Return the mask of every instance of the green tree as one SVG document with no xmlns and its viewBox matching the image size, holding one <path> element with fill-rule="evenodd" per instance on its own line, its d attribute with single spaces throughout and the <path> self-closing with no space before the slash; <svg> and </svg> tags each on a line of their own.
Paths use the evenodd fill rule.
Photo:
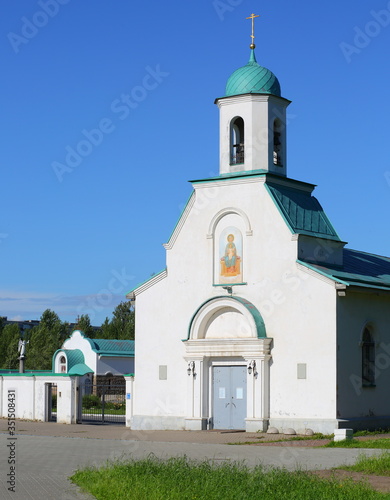
<svg viewBox="0 0 390 500">
<path fill-rule="evenodd" d="M 133 340 L 135 331 L 135 313 L 130 301 L 125 302 L 121 302 L 115 309 L 113 313 L 113 318 L 111 322 L 112 328 L 111 334 L 115 336 L 111 338 Z"/>
<path fill-rule="evenodd" d="M 99 338 L 113 339 L 132 340 L 134 339 L 135 329 L 135 313 L 130 301 L 122 302 L 114 309 L 113 317 L 110 322 L 107 317 L 105 321 L 101 326 Z"/>
<path fill-rule="evenodd" d="M 19 363 L 18 359 L 19 355 L 18 350 L 18 345 L 20 337 L 20 331 L 17 323 L 6 325 L 2 330 L 0 336 L 0 367 L 4 369 L 16 369 L 19 367 Z"/>
<path fill-rule="evenodd" d="M 40 319 L 40 323 L 31 330 L 29 337 L 30 343 L 26 352 L 26 368 L 39 370 L 46 369 L 51 369 L 52 365 L 52 357 L 55 351 L 60 348 L 62 344 L 67 337 L 69 326 L 67 323 L 63 323 L 55 312 L 48 309 L 45 310 Z"/>
<path fill-rule="evenodd" d="M 84 315 L 82 315 L 78 317 L 76 325 L 71 329 L 74 330 L 78 330 L 82 331 L 85 335 L 86 337 L 93 338 L 96 332 L 95 331 L 91 325 L 90 319 L 88 314 Z"/>
<path fill-rule="evenodd" d="M 104 322 L 101 326 L 99 330 L 98 334 L 95 338 L 106 339 L 115 338 L 111 336 L 111 332 L 112 328 L 111 327 L 111 323 L 108 318 L 109 317 L 106 317 Z"/>
</svg>

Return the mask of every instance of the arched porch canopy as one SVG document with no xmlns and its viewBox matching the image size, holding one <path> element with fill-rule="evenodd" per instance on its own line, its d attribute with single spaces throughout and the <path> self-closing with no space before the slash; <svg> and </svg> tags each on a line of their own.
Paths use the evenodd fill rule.
<svg viewBox="0 0 390 500">
<path fill-rule="evenodd" d="M 217 317 L 227 313 L 236 313 L 242 315 L 243 319 L 248 327 L 248 333 L 239 336 L 262 339 L 267 337 L 264 321 L 259 311 L 252 303 L 245 299 L 240 297 L 226 296 L 218 296 L 210 299 L 201 304 L 192 317 L 189 326 L 187 340 L 192 340 L 201 339 L 206 337 L 208 328 Z"/>
</svg>

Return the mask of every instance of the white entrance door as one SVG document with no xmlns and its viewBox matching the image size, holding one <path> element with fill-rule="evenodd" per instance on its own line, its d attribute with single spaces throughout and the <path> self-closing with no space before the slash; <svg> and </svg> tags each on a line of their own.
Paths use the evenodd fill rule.
<svg viewBox="0 0 390 500">
<path fill-rule="evenodd" d="M 246 378 L 246 366 L 218 366 L 213 368 L 213 427 L 216 429 L 245 429 L 246 407 L 247 409 Z"/>
</svg>

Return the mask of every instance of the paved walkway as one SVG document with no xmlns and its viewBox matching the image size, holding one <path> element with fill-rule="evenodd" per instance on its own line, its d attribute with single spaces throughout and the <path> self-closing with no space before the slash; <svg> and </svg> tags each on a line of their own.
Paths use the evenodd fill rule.
<svg viewBox="0 0 390 500">
<path fill-rule="evenodd" d="M 353 463 L 363 450 L 359 449 L 320 449 L 304 447 L 272 446 L 249 446 L 245 445 L 231 446 L 226 443 L 255 442 L 259 440 L 259 434 L 209 431 L 198 432 L 174 431 L 132 431 L 119 426 L 101 425 L 68 425 L 52 423 L 17 421 L 16 435 L 11 438 L 8 433 L 6 420 L 0 419 L 0 499 L 27 500 L 85 500 L 93 498 L 81 493 L 76 486 L 71 484 L 68 478 L 76 469 L 87 466 L 102 465 L 108 460 L 132 458 L 139 459 L 151 454 L 163 458 L 185 455 L 191 459 L 221 461 L 227 460 L 242 461 L 251 466 L 261 463 L 268 466 L 284 467 L 292 471 L 299 467 L 306 470 L 325 469 L 340 465 Z M 10 464 L 7 464 L 11 449 L 14 442 L 16 457 L 16 493 L 8 492 L 7 476 L 10 472 Z M 379 454 L 381 450 L 364 450 L 365 455 Z"/>
</svg>

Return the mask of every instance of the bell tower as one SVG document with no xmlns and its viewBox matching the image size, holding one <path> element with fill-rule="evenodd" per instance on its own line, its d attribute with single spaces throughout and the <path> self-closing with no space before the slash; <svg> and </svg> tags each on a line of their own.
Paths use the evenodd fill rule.
<svg viewBox="0 0 390 500">
<path fill-rule="evenodd" d="M 254 38 L 254 19 L 259 16 L 253 15 L 246 19 L 252 19 L 252 28 L 249 63 L 238 69 L 229 77 L 226 87 L 225 96 L 214 100 L 220 111 L 220 174 L 227 174 L 242 171 L 262 170 L 285 176 L 287 175 L 286 126 L 286 110 L 291 101 L 282 97 L 279 81 L 271 71 L 259 65 L 256 60 Z"/>
</svg>

